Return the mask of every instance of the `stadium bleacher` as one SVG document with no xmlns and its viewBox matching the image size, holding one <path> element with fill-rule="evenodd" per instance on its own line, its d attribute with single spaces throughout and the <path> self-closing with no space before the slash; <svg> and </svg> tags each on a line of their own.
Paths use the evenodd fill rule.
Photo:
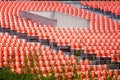
<svg viewBox="0 0 120 80">
<path fill-rule="evenodd" d="M 11 71 L 15 72 L 20 74 L 25 72 L 26 71 L 22 70 L 23 66 L 31 66 L 31 57 L 33 56 L 35 57 L 34 62 L 35 62 L 34 67 L 36 69 L 40 69 L 42 70 L 42 74 L 45 76 L 49 73 L 52 68 L 55 74 L 55 77 L 58 77 L 60 72 L 62 72 L 61 68 L 63 67 L 65 70 L 65 74 L 67 75 L 62 75 L 63 78 L 67 76 L 70 80 L 74 74 L 73 73 L 73 69 L 74 67 L 78 74 L 79 72 L 83 73 L 82 75 L 82 79 L 89 80 L 89 71 L 91 71 L 92 77 L 101 80 L 105 80 L 106 77 L 116 75 L 118 79 L 116 80 L 120 80 L 120 47 L 119 49 L 120 43 L 120 33 L 119 35 L 120 27 L 120 22 L 111 18 L 109 18 L 106 16 L 102 14 L 98 14 L 81 8 L 77 8 L 74 6 L 70 4 L 66 4 L 62 2 L 56 1 L 1 1 L 0 4 L 0 40 L 0 67 L 5 66 L 9 66 L 10 64 Z M 62 27 L 54 27 L 50 25 L 38 24 L 34 21 L 30 19 L 20 17 L 20 11 L 49 11 L 58 12 L 80 18 L 82 18 L 86 19 L 90 21 L 90 25 L 89 28 L 77 27 L 78 28 L 72 27 L 73 28 L 67 27 L 68 28 Z M 100 2 L 94 1 L 81 1 L 81 4 L 90 7 L 99 9 L 104 11 L 105 12 L 110 12 L 118 16 L 119 16 L 119 8 L 115 8 L 119 5 L 119 1 L 98 1 Z M 78 61 L 75 55 L 77 51 L 83 51 L 80 54 Z M 94 55 L 95 61 L 97 62 L 95 62 L 89 59 L 89 58 Z M 64 48 L 65 47 L 69 47 L 69 51 L 66 52 L 65 50 L 60 48 Z M 56 46 L 56 51 L 53 50 L 53 46 L 55 42 Z M 47 45 L 43 44 L 44 40 L 48 40 Z M 25 65 L 24 62 L 27 57 L 28 62 Z M 32 43 L 31 44 L 31 39 L 33 39 Z M 111 9 L 111 7 L 113 8 L 115 9 Z M 34 38 L 36 39 L 34 42 Z M 117 66 L 113 65 L 117 64 Z M 68 53 L 68 55 L 65 54 Z"/>
</svg>

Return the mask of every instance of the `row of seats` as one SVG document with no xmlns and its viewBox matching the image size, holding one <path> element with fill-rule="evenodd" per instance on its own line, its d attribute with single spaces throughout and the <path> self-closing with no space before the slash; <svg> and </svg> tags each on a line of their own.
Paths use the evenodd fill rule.
<svg viewBox="0 0 120 80">
<path fill-rule="evenodd" d="M 15 72 L 19 74 L 21 73 L 25 73 L 25 70 L 21 68 L 25 68 L 26 65 L 27 69 L 29 68 L 32 69 L 32 63 L 34 60 L 34 69 L 39 70 L 39 69 L 41 70 L 43 75 L 45 76 L 53 69 L 56 78 L 58 76 L 60 72 L 64 72 L 66 77 L 71 78 L 73 75 L 73 64 L 78 73 L 83 73 L 83 78 L 88 78 L 87 71 L 92 71 L 91 74 L 94 74 L 93 78 L 96 77 L 100 78 L 102 77 L 106 78 L 110 73 L 111 77 L 114 73 L 118 78 L 118 74 L 119 76 L 118 70 L 114 70 L 114 71 L 109 70 L 107 65 L 91 65 L 90 61 L 88 60 L 84 60 L 86 61 L 81 60 L 78 62 L 76 61 L 76 57 L 72 55 L 71 57 L 67 55 L 68 56 L 64 56 L 63 52 L 62 51 L 56 52 L 52 52 L 50 48 L 48 47 L 44 48 L 46 47 L 41 46 L 41 44 L 37 43 L 38 44 L 33 43 L 31 44 L 25 41 L 26 40 L 21 40 L 16 36 L 11 36 L 7 33 L 0 33 L 1 40 L 0 41 L 0 67 L 5 66 L 9 66 L 10 64 L 11 71 Z M 64 70 L 62 69 L 63 67 L 64 69 Z M 32 74 L 32 71 L 31 72 Z M 116 72 L 118 73 L 115 73 Z"/>
<path fill-rule="evenodd" d="M 9 17 L 11 14 L 15 15 L 20 16 L 19 13 L 19 11 L 55 11 L 60 12 L 71 15 L 78 17 L 89 19 L 91 15 L 90 11 L 86 11 L 83 9 L 73 7 L 75 6 L 70 5 L 66 5 L 65 3 L 53 1 L 26 1 L 28 2 L 22 1 L 17 1 L 19 2 L 15 1 L 13 2 L 11 1 L 9 2 L 0 2 L 1 4 L 0 3 L 1 8 L 0 9 L 1 9 L 1 13 L 3 14 L 5 13 L 9 13 Z"/>
<path fill-rule="evenodd" d="M 61 9 L 64 11 L 61 13 L 64 13 L 72 15 L 70 12 L 75 12 L 76 15 L 73 15 L 81 18 L 91 19 L 89 20 L 91 20 L 90 22 L 90 26 L 96 30 L 97 29 L 104 30 L 105 27 L 105 30 L 109 28 L 111 29 L 109 30 L 114 30 L 115 28 L 115 30 L 119 29 L 118 24 L 118 22 L 116 21 L 112 21 L 114 20 L 108 19 L 109 18 L 103 16 L 103 15 L 98 16 L 97 14 L 89 12 L 90 11 L 85 11 L 84 9 L 76 8 L 70 5 L 71 6 L 67 5 L 60 3 L 49 2 L 49 4 L 46 2 L 47 3 L 43 2 L 44 3 L 40 2 L 36 3 L 37 2 L 30 2 L 28 3 L 29 5 L 33 4 L 37 5 L 35 7 L 39 6 L 38 7 L 38 9 L 35 10 L 41 11 L 57 11 L 62 12 L 60 11 Z M 27 1 L 26 3 L 24 2 L 25 3 L 21 2 L 6 2 L 4 5 L 6 4 L 7 6 L 6 8 L 2 7 L 1 10 L 2 13 L 1 14 L 2 22 L 1 20 L 1 25 L 4 26 L 9 26 L 11 21 L 11 26 L 13 23 L 12 24 L 13 20 L 13 17 L 15 17 L 11 14 L 15 14 L 18 13 L 18 17 L 19 15 L 19 11 L 20 11 L 23 10 L 25 9 L 21 9 L 19 10 L 20 5 L 19 7 L 18 5 L 18 10 L 17 8 L 18 11 L 15 11 L 16 13 L 10 12 L 15 9 L 13 7 L 12 10 L 9 6 L 14 5 L 14 3 L 18 4 L 17 3 L 21 5 L 23 3 L 24 5 L 27 4 Z M 65 6 L 63 10 L 62 7 L 60 7 L 60 10 L 55 10 L 57 9 L 53 10 L 52 9 L 46 10 L 48 9 L 43 10 L 41 9 L 44 9 L 44 7 L 49 6 L 51 6 L 51 8 L 54 8 L 53 4 L 57 5 L 55 6 L 60 6 L 58 5 L 63 6 L 63 5 Z M 37 4 L 45 4 L 43 5 L 45 6 L 39 10 L 39 7 L 41 7 L 41 6 Z M 28 8 L 26 11 L 32 10 Z M 64 9 L 66 8 L 68 7 L 66 6 L 69 6 L 68 9 Z M 72 11 L 69 10 L 73 9 L 72 10 Z M 33 10 L 31 11 L 36 11 L 34 10 Z M 3 4 L 2 2 L 1 5 Z M 110 25 L 109 23 L 110 21 Z M 8 7 L 8 10 L 7 8 Z M 67 10 L 69 11 L 66 11 Z M 84 16 L 81 16 L 82 15 Z"/>
<path fill-rule="evenodd" d="M 22 33 L 27 33 L 28 36 L 37 36 L 41 39 L 50 39 L 50 42 L 58 42 L 56 43 L 60 46 L 71 46 L 71 49 L 77 49 L 75 50 L 80 49 L 78 50 L 82 49 L 84 50 L 88 49 L 88 50 L 84 52 L 96 53 L 97 50 L 101 51 L 102 50 L 105 52 L 109 51 L 108 56 L 112 55 L 111 54 L 110 51 L 113 52 L 110 50 L 116 50 L 119 54 L 119 48 L 118 50 L 119 42 L 120 42 L 119 39 L 119 33 L 115 32 L 117 33 L 98 33 L 92 32 L 92 29 L 78 28 L 62 28 L 46 27 L 41 27 L 41 25 L 38 26 L 35 22 L 33 22 L 30 20 L 29 20 L 24 24 L 22 24 L 27 26 L 25 27 L 21 27 L 23 26 L 17 27 L 16 31 Z M 107 47 L 103 49 L 101 48 L 99 48 L 99 46 L 102 47 L 102 46 L 106 46 Z M 21 21 L 22 23 L 25 19 L 22 21 Z M 28 25 L 25 24 L 28 23 Z M 94 48 L 94 49 L 91 48 L 95 47 Z M 101 53 L 104 54 L 106 53 Z M 22 20 L 21 18 L 20 20 Z M 18 23 L 17 25 L 19 25 Z M 72 33 L 72 37 L 71 35 Z M 119 59 L 119 56 L 118 57 Z"/>
<path fill-rule="evenodd" d="M 56 42 L 58 45 L 59 46 L 71 46 L 71 49 L 76 50 L 78 50 L 83 49 L 85 53 L 86 52 L 93 53 L 97 54 L 97 57 L 110 57 L 110 59 L 113 55 L 117 57 L 111 59 L 114 61 L 120 62 L 119 45 L 120 44 L 119 37 L 119 25 L 120 25 L 118 21 L 115 21 L 106 17 L 102 15 L 98 15 L 94 13 L 88 13 L 84 10 L 79 8 L 75 8 L 71 5 L 67 5 L 63 3 L 53 2 L 31 2 L 27 1 L 29 2 L 1 2 L 1 5 L 5 4 L 4 5 L 1 9 L 1 28 L 10 28 L 11 30 L 15 30 L 19 33 L 27 33 L 28 36 L 38 36 L 40 40 L 41 39 L 49 39 L 51 43 L 52 42 Z M 61 8 L 63 11 L 62 13 L 64 13 L 68 14 L 73 15 L 69 12 L 74 12 L 77 14 L 84 15 L 84 11 L 86 14 L 90 14 L 89 18 L 87 19 L 90 19 L 90 28 L 56 28 L 49 26 L 51 27 L 43 27 L 40 25 L 36 24 L 36 22 L 29 19 L 21 18 L 20 19 L 19 15 L 15 16 L 16 12 L 20 13 L 18 12 L 21 10 L 33 10 L 33 12 L 35 8 L 31 9 L 21 9 L 26 5 L 34 7 L 38 7 L 36 10 L 40 11 L 57 11 L 61 12 Z M 8 7 L 12 5 L 14 6 L 18 5 L 22 5 L 23 7 L 19 9 L 20 6 L 17 7 L 17 10 L 19 11 L 15 11 L 15 14 L 12 12 L 9 10 L 14 10 L 14 8 Z M 55 9 L 53 10 L 54 6 L 53 3 L 56 6 L 67 6 L 63 8 L 61 7 L 60 8 L 59 10 Z M 50 6 L 52 7 L 48 10 L 46 9 L 44 10 L 45 7 L 48 8 L 45 6 Z M 44 4 L 44 7 L 41 8 L 40 7 L 42 7 L 38 4 Z M 79 10 L 83 12 L 79 14 Z M 85 18 L 87 17 L 84 17 L 80 16 L 80 17 Z M 69 10 L 73 9 L 74 10 L 70 11 Z M 66 10 L 68 10 L 68 12 L 66 13 Z M 68 6 L 68 9 L 65 8 Z M 5 8 L 3 7 L 6 6 Z M 38 9 L 40 8 L 40 10 Z M 37 6 L 34 6 L 35 5 Z"/>
<path fill-rule="evenodd" d="M 119 25 L 118 24 L 117 28 L 113 29 L 114 33 L 110 27 L 109 34 L 106 32 L 107 28 L 103 28 L 105 32 L 104 33 L 100 32 L 96 32 L 96 30 L 100 31 L 99 27 L 94 29 L 90 27 L 90 29 L 78 28 L 66 28 L 68 29 L 63 28 L 45 27 L 40 26 L 42 25 L 37 25 L 34 21 L 26 19 L 20 18 L 19 11 L 24 10 L 29 11 L 27 10 L 38 11 L 57 11 L 75 16 L 77 16 L 88 19 L 93 19 L 91 18 L 91 14 L 89 11 L 88 14 L 90 13 L 89 17 L 85 18 L 87 13 L 85 10 L 81 9 L 77 9 L 70 5 L 67 5 L 63 3 L 53 2 L 31 2 L 27 1 L 29 2 L 1 2 L 0 6 L 1 14 L 0 20 L 1 22 L 1 28 L 10 28 L 11 30 L 15 30 L 19 33 L 27 33 L 27 35 L 32 36 L 37 36 L 41 39 L 49 39 L 54 42 L 57 42 L 58 45 L 63 46 L 71 46 L 73 45 L 72 49 L 83 49 L 84 51 L 93 53 L 98 54 L 97 57 L 107 57 L 105 56 L 112 58 L 112 60 L 119 62 L 120 61 L 119 44 L 119 33 L 117 33 L 119 29 Z M 32 72 L 32 66 L 37 70 L 41 70 L 43 75 L 46 76 L 48 72 L 49 73 L 52 68 L 55 74 L 55 77 L 58 77 L 60 72 L 64 72 L 60 69 L 63 67 L 64 69 L 65 75 L 62 75 L 63 78 L 67 76 L 70 80 L 71 79 L 73 75 L 73 71 L 77 71 L 78 74 L 82 72 L 82 79 L 83 79 L 87 80 L 89 76 L 88 70 L 92 70 L 91 75 L 92 73 L 92 78 L 96 78 L 100 80 L 104 79 L 108 76 L 113 76 L 113 73 L 119 80 L 119 71 L 117 70 L 109 70 L 107 65 L 98 65 L 100 66 L 94 65 L 89 65 L 91 64 L 89 60 L 85 60 L 85 61 L 81 60 L 77 63 L 75 56 L 64 56 L 63 52 L 62 51 L 56 52 L 52 52 L 50 48 L 48 47 L 46 48 L 42 47 L 40 43 L 36 44 L 35 43 L 31 44 L 27 42 L 24 40 L 19 40 L 17 36 L 13 37 L 8 34 L 5 34 L 1 33 L 0 36 L 1 37 L 0 44 L 0 67 L 10 65 L 11 70 L 14 72 L 21 73 L 26 71 L 21 69 L 26 66 L 26 67 L 31 69 L 31 74 Z M 99 18 L 92 18 L 98 20 L 99 23 Z M 78 13 L 80 12 L 78 10 L 82 11 L 82 13 Z M 34 65 L 32 65 L 33 60 L 34 61 Z M 93 46 L 96 49 L 92 49 Z M 74 67 L 77 70 L 73 70 Z M 108 43 L 105 44 L 106 40 Z M 105 52 L 108 50 L 107 54 Z M 109 41 L 107 38 L 109 38 L 110 37 Z M 66 6 L 69 8 L 65 8 Z M 94 23 L 97 24 L 97 22 Z M 67 37 L 67 38 L 64 37 L 68 36 Z M 94 42 L 93 43 L 93 44 L 90 43 Z M 106 55 L 110 54 L 109 55 L 109 56 Z M 28 60 L 27 61 L 27 62 L 24 61 Z M 114 20 L 113 23 L 114 25 Z"/>
<path fill-rule="evenodd" d="M 105 12 L 111 12 L 113 14 L 120 16 L 120 10 L 119 12 L 120 8 L 120 5 L 119 7 L 120 3 L 119 1 L 81 1 L 81 5 L 82 3 L 83 5 L 91 7 L 95 9 L 98 9 Z"/>
<path fill-rule="evenodd" d="M 93 14 L 92 16 L 93 16 L 91 20 L 90 25 L 91 28 L 96 30 L 97 29 L 101 31 L 102 32 L 104 30 L 108 30 L 109 31 L 114 32 L 119 30 L 119 24 L 120 26 L 119 22 L 104 16 L 102 14 L 98 16 L 98 15 Z M 108 31 L 106 31 L 106 32 L 107 32 Z"/>
<path fill-rule="evenodd" d="M 68 14 L 82 18 L 88 19 L 92 20 L 90 22 L 91 29 L 92 28 L 96 30 L 97 29 L 101 31 L 101 30 L 105 30 L 109 28 L 111 30 L 109 31 L 114 31 L 115 29 L 115 31 L 119 29 L 118 24 L 118 22 L 116 21 L 112 21 L 114 20 L 108 19 L 109 18 L 103 16 L 103 15 L 98 16 L 97 14 L 89 12 L 90 11 L 85 11 L 84 9 L 76 8 L 70 5 L 71 6 L 67 5 L 63 4 L 64 3 L 52 2 L 48 2 L 50 3 L 46 2 L 46 4 L 44 1 L 43 3 L 41 2 L 35 3 L 37 2 L 28 2 L 30 3 L 26 2 L 7 2 L 4 4 L 5 3 L 1 3 L 1 5 L 3 4 L 8 7 L 5 8 L 1 6 L 2 7 L 1 10 L 2 14 L 1 12 L 1 20 L 2 18 L 1 25 L 4 26 L 9 26 L 10 24 L 11 23 L 12 27 L 14 23 L 11 22 L 15 21 L 13 20 L 14 18 L 15 17 L 11 14 L 16 14 L 18 13 L 18 17 L 19 16 L 19 12 L 20 11 L 25 9 L 21 9 L 19 10 L 19 7 L 20 7 L 19 5 L 17 9 L 18 11 L 15 11 L 15 13 L 14 12 L 13 10 L 15 9 L 13 7 L 12 9 L 8 6 L 11 5 L 9 6 L 13 5 L 14 7 L 14 3 L 22 5 L 23 3 L 24 5 L 22 6 L 28 5 L 26 4 L 30 5 L 33 4 L 37 5 L 35 7 L 37 7 L 38 5 L 38 9 L 36 9 L 37 11 L 57 11 L 61 12 L 61 10 L 62 9 L 63 10 L 62 12 L 62 13 L 64 13 Z M 62 8 L 63 7 L 59 7 L 61 8 L 59 10 L 53 9 L 55 10 L 50 9 L 55 7 L 54 6 L 54 5 L 59 6 L 59 5 L 62 6 L 64 5 L 65 7 L 63 9 Z M 37 4 L 44 4 L 44 7 L 42 8 L 39 10 L 39 7 L 40 7 L 42 6 Z M 46 9 L 44 10 L 44 8 L 45 7 L 48 6 L 47 9 L 50 5 L 51 7 L 49 10 Z M 32 10 L 28 8 L 28 9 L 24 11 L 27 11 Z M 32 11 L 35 11 L 34 8 L 33 9 Z M 64 9 L 66 8 L 68 7 L 68 9 Z M 109 23 L 110 21 L 110 25 Z M 74 12 L 76 13 L 73 13 Z M 75 14 L 77 15 L 74 15 Z M 22 23 L 21 24 L 22 26 Z"/>
<path fill-rule="evenodd" d="M 39 43 L 31 43 L 31 45 L 28 41 L 27 43 L 24 39 L 22 40 L 18 39 L 18 37 L 16 36 L 11 37 L 13 36 L 11 36 L 7 33 L 3 34 L 5 33 L 0 33 L 1 40 L 0 41 L 0 67 L 4 66 L 8 66 L 10 65 L 11 70 L 17 72 L 17 73 L 21 73 L 22 72 L 22 68 L 24 64 L 25 66 L 25 61 L 27 61 L 27 65 L 29 65 L 33 62 L 30 61 L 31 59 L 34 60 L 34 61 L 38 60 L 37 63 L 41 67 L 52 67 L 50 68 L 57 66 L 55 67 L 59 66 L 63 66 L 63 63 L 66 67 L 68 64 L 68 63 L 73 64 L 71 65 L 76 64 L 76 60 L 75 56 L 71 56 L 71 57 L 67 55 L 66 58 L 64 55 L 62 51 L 56 52 L 56 51 L 54 52 L 53 53 L 49 47 L 44 48 L 46 47 L 41 46 L 41 44 Z M 36 60 L 33 59 L 33 55 L 35 57 L 37 57 Z M 89 62 L 88 64 L 90 65 Z"/>
</svg>

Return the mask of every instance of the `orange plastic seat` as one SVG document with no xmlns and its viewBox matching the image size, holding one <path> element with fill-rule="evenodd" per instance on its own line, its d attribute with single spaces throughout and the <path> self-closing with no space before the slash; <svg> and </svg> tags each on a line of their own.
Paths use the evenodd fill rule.
<svg viewBox="0 0 120 80">
<path fill-rule="evenodd" d="M 98 71 L 98 69 L 96 65 L 93 65 L 93 71 L 96 71 L 94 72 Z"/>
</svg>

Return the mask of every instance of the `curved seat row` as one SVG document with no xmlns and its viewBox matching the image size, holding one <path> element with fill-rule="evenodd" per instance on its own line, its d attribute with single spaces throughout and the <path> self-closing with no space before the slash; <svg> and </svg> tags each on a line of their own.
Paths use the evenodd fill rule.
<svg viewBox="0 0 120 80">
<path fill-rule="evenodd" d="M 71 46 L 71 49 L 76 50 L 84 50 L 84 53 L 87 53 L 96 54 L 97 57 L 110 57 L 113 62 L 120 62 L 120 52 L 119 48 L 120 42 L 119 37 L 120 39 L 119 28 L 119 22 L 113 20 L 103 16 L 104 15 L 98 15 L 85 10 L 83 9 L 73 7 L 75 6 L 65 4 L 65 3 L 53 1 L 49 2 L 50 1 L 35 1 L 37 2 L 31 1 L 9 1 L 7 2 L 0 2 L 0 16 L 1 30 L 5 28 L 9 28 L 11 30 L 15 30 L 19 33 L 25 33 L 29 36 L 37 36 L 41 39 L 49 39 L 51 43 L 52 42 L 56 42 L 58 46 Z M 106 77 L 115 75 L 118 79 L 119 80 L 120 76 L 119 75 L 119 70 L 109 70 L 107 65 L 91 65 L 91 62 L 88 60 L 84 60 L 86 61 L 80 60 L 78 63 L 74 55 L 70 56 L 64 56 L 63 52 L 62 51 L 56 52 L 57 51 L 53 52 L 52 51 L 49 47 L 46 48 L 42 47 L 40 43 L 29 43 L 24 40 L 21 40 L 16 36 L 13 37 L 8 34 L 0 33 L 0 67 L 5 66 L 10 66 L 10 67 L 13 72 L 20 73 L 25 73 L 25 70 L 23 70 L 23 67 L 27 66 L 26 67 L 31 69 L 31 74 L 32 72 L 33 74 L 32 69 L 41 70 L 45 77 L 53 68 L 54 73 L 57 78 L 60 72 L 64 72 L 66 74 L 62 75 L 63 78 L 67 77 L 71 79 L 73 75 L 73 71 L 77 71 L 78 74 L 82 72 L 82 79 L 88 80 L 88 75 L 90 74 L 87 72 L 91 70 L 92 77 L 97 79 L 102 80 L 106 79 Z M 36 22 L 29 19 L 21 18 L 20 17 L 19 12 L 21 11 L 56 11 L 71 15 L 75 17 L 83 18 L 91 20 L 90 21 L 90 28 L 57 28 L 49 26 L 43 27 L 42 25 L 38 25 Z M 61 68 L 65 68 L 62 71 Z M 75 70 L 72 69 L 75 68 Z"/>
<path fill-rule="evenodd" d="M 92 7 L 92 8 L 101 10 L 105 12 L 111 12 L 113 14 L 120 16 L 120 5 L 119 7 L 120 3 L 119 1 L 81 1 L 81 5 L 82 4 L 86 6 Z"/>
<path fill-rule="evenodd" d="M 40 40 L 41 39 L 49 39 L 51 43 L 52 42 L 56 42 L 58 46 L 69 46 L 74 50 L 78 50 L 83 49 L 84 51 L 85 52 L 94 53 L 98 56 L 96 57 L 113 57 L 114 54 L 115 58 L 112 58 L 114 62 L 115 61 L 120 62 L 120 54 L 119 47 L 120 43 L 119 36 L 119 31 L 120 25 L 118 21 L 115 21 L 106 17 L 102 15 L 98 15 L 95 13 L 88 12 L 83 9 L 77 8 L 71 5 L 66 5 L 65 3 L 52 1 L 51 2 L 43 1 L 35 1 L 37 2 L 31 1 L 26 1 L 28 2 L 23 1 L 17 2 L 18 1 L 12 2 L 2 2 L 0 3 L 1 9 L 0 8 L 1 12 L 1 28 L 8 28 L 12 30 L 16 30 L 19 33 L 27 33 L 28 36 L 38 36 Z M 42 25 L 40 25 L 36 24 L 36 22 L 29 19 L 21 18 L 20 19 L 19 11 L 31 11 L 29 10 L 36 11 L 56 11 L 68 14 L 79 17 L 87 19 L 91 20 L 90 21 L 90 28 L 55 28 L 50 26 L 48 27 L 42 27 Z M 88 16 L 89 16 L 89 18 L 85 17 Z M 64 5 L 64 9 L 63 7 Z M 45 6 L 42 6 L 43 5 Z M 17 11 L 14 11 L 15 10 Z"/>
<path fill-rule="evenodd" d="M 26 65 L 27 69 L 29 68 L 31 69 L 34 68 L 36 70 L 41 70 L 43 75 L 45 76 L 50 72 L 52 68 L 55 74 L 55 77 L 59 77 L 58 76 L 60 72 L 64 72 L 66 74 L 62 77 L 66 77 L 71 78 L 73 75 L 73 67 L 75 68 L 78 74 L 81 73 L 83 74 L 83 77 L 81 77 L 87 79 L 88 77 L 89 79 L 87 70 L 91 71 L 90 70 L 92 71 L 91 74 L 95 74 L 91 77 L 96 78 L 100 78 L 104 77 L 105 78 L 109 75 L 117 75 L 118 79 L 119 78 L 118 74 L 119 76 L 118 70 L 109 70 L 107 65 L 91 65 L 90 61 L 88 60 L 84 60 L 86 61 L 81 60 L 78 62 L 76 61 L 76 57 L 72 55 L 73 56 L 64 56 L 63 52 L 62 51 L 56 52 L 52 52 L 50 48 L 48 47 L 44 48 L 46 47 L 41 46 L 41 44 L 37 43 L 38 44 L 33 43 L 31 44 L 27 42 L 23 39 L 23 40 L 18 39 L 18 37 L 16 36 L 11 36 L 7 33 L 0 33 L 1 40 L 0 41 L 0 67 L 5 66 L 10 66 L 11 70 L 11 71 L 15 72 L 19 74 L 21 73 L 25 73 L 25 71 L 24 69 Z M 32 63 L 34 60 L 34 64 L 32 67 Z M 32 70 L 31 73 L 33 73 Z"/>
</svg>

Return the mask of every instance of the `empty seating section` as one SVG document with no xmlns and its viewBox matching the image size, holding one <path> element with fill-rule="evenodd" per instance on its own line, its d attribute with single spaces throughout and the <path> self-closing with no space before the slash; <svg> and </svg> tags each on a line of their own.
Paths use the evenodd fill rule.
<svg viewBox="0 0 120 80">
<path fill-rule="evenodd" d="M 73 74 L 73 68 L 71 67 L 74 67 L 78 74 L 81 72 L 83 73 L 83 75 L 82 77 L 86 79 L 88 78 L 88 71 L 93 71 L 90 73 L 95 74 L 91 77 L 95 78 L 99 78 L 96 76 L 103 77 L 107 78 L 106 77 L 111 74 L 111 76 L 118 70 L 108 70 L 108 66 L 106 65 L 91 65 L 90 61 L 88 60 L 81 60 L 77 62 L 76 59 L 76 58 L 73 54 L 71 57 L 67 55 L 68 56 L 64 56 L 63 52 L 62 51 L 56 52 L 55 50 L 53 53 L 49 47 L 41 47 L 43 46 L 39 43 L 34 43 L 30 44 L 30 43 L 25 41 L 24 39 L 22 40 L 18 39 L 18 37 L 16 36 L 11 36 L 7 33 L 0 33 L 0 63 L 0 67 L 4 66 L 8 66 L 10 65 L 11 70 L 14 72 L 19 73 L 17 74 L 24 73 L 24 70 L 22 69 L 24 66 L 31 67 L 31 64 L 32 62 L 30 57 L 33 56 L 38 58 L 34 59 L 33 59 L 35 63 L 34 64 L 35 69 L 41 69 L 42 73 L 45 76 L 53 69 L 54 72 L 56 77 L 58 76 L 59 72 L 62 72 L 62 68 L 66 69 L 65 70 L 65 74 L 64 76 L 71 78 Z M 28 62 L 26 64 L 25 61 L 27 58 Z M 118 74 L 117 72 L 116 74 Z M 106 74 L 108 75 L 105 75 Z"/>
<path fill-rule="evenodd" d="M 22 66 L 26 64 L 25 63 L 26 58 L 32 56 L 30 55 L 37 57 L 39 62 L 40 67 L 49 67 L 51 68 L 60 66 L 58 67 L 60 67 L 64 64 L 66 66 L 68 66 L 68 63 L 69 61 L 71 65 L 72 63 L 72 65 L 77 63 L 76 60 L 75 56 L 71 56 L 71 57 L 67 55 L 66 58 L 64 55 L 62 51 L 57 52 L 53 51 L 48 47 L 44 47 L 39 43 L 30 43 L 25 41 L 27 40 L 22 39 L 18 39 L 18 37 L 16 36 L 11 36 L 7 33 L 0 33 L 0 40 L 1 38 L 0 43 L 0 69 L 3 66 L 8 66 L 10 65 L 12 71 L 17 71 L 15 72 L 21 73 L 22 71 Z M 86 61 L 87 63 L 85 64 L 90 65 L 89 61 L 88 60 Z"/>
<path fill-rule="evenodd" d="M 97 55 L 97 57 L 109 57 L 116 60 L 113 60 L 119 62 L 120 62 L 120 55 L 119 46 L 120 42 L 119 37 L 119 25 L 120 25 L 118 21 L 115 21 L 106 17 L 102 15 L 97 15 L 97 14 L 86 11 L 84 9 L 76 8 L 71 5 L 66 5 L 65 3 L 51 2 L 43 1 L 45 2 L 40 1 L 42 2 L 26 2 L 22 1 L 24 2 L 1 2 L 1 28 L 8 28 L 12 30 L 15 30 L 19 33 L 27 33 L 28 36 L 38 36 L 40 40 L 41 39 L 49 39 L 51 43 L 52 42 L 56 42 L 58 46 L 71 46 L 71 49 L 76 50 L 84 49 L 84 52 L 88 52 L 92 54 L 92 53 Z M 19 11 L 23 11 L 21 10 L 27 11 L 31 11 L 29 10 L 36 11 L 56 11 L 72 15 L 78 17 L 85 18 L 90 20 L 90 28 L 57 28 L 49 26 L 50 27 L 42 27 L 42 25 L 39 25 L 35 22 L 29 19 L 21 18 L 20 19 Z M 113 58 L 112 57 L 113 55 L 117 57 Z M 102 49 L 102 53 L 101 51 Z M 43 5 L 45 6 L 42 6 Z"/>
<path fill-rule="evenodd" d="M 120 16 L 120 2 L 118 1 L 81 1 L 81 5 L 82 4 L 86 6 L 88 6 L 95 9 L 98 9 L 105 12 L 111 12 L 113 14 Z"/>
<path fill-rule="evenodd" d="M 86 53 L 91 54 L 95 54 L 97 58 L 110 58 L 112 62 L 119 62 L 120 64 L 120 32 L 119 34 L 120 28 L 120 23 L 117 21 L 111 19 L 102 15 L 98 15 L 95 13 L 90 12 L 80 8 L 75 8 L 74 6 L 65 4 L 65 3 L 53 1 L 14 1 L 6 2 L 0 2 L 0 22 L 1 26 L 0 41 L 0 67 L 10 65 L 12 71 L 14 71 L 18 73 L 20 73 L 25 72 L 22 70 L 23 64 L 24 66 L 25 56 L 29 57 L 33 56 L 38 58 L 37 59 L 33 61 L 37 62 L 34 66 L 37 70 L 39 67 L 42 71 L 42 74 L 47 75 L 47 73 L 49 73 L 51 69 L 53 69 L 56 77 L 58 76 L 59 72 L 62 72 L 61 68 L 64 67 L 65 69 L 65 73 L 67 73 L 61 77 L 67 77 L 71 78 L 73 74 L 73 66 L 77 72 L 78 73 L 83 72 L 83 78 L 88 79 L 88 75 L 89 75 L 88 71 L 92 71 L 91 73 L 93 78 L 99 78 L 99 80 L 105 79 L 108 75 L 111 76 L 114 74 L 119 76 L 118 70 L 109 70 L 108 66 L 106 65 L 91 65 L 91 61 L 87 60 L 81 60 L 77 62 L 76 58 L 73 54 L 72 56 L 66 55 L 66 57 L 60 49 L 57 53 L 56 51 L 52 51 L 50 47 L 44 47 L 39 43 L 30 43 L 28 42 L 24 39 L 18 39 L 18 34 L 14 35 L 11 36 L 10 34 L 6 33 L 2 33 L 4 29 L 9 29 L 11 34 L 15 31 L 18 33 L 24 33 L 28 35 L 26 36 L 36 36 L 40 39 L 47 39 L 51 42 L 53 42 L 57 43 L 57 46 L 70 46 L 71 51 L 72 50 L 83 50 L 85 54 Z M 74 17 L 83 18 L 90 20 L 90 27 L 88 28 L 63 28 L 53 27 L 49 25 L 40 25 L 36 23 L 36 22 L 29 19 L 21 18 L 19 14 L 20 11 L 55 11 L 67 14 L 74 16 Z M 98 2 L 91 3 L 93 2 L 89 2 L 85 1 L 87 2 L 82 2 L 82 4 L 96 8 L 100 7 L 96 4 L 94 4 Z M 109 2 L 106 6 L 117 3 L 116 5 L 120 4 L 118 3 L 120 2 Z M 101 4 L 101 1 L 97 3 Z M 110 11 L 112 9 L 110 9 L 106 11 Z M 119 15 L 119 14 L 115 12 L 115 14 Z M 28 57 L 28 61 L 30 62 L 30 60 Z M 32 63 L 28 63 L 27 65 L 28 65 Z M 103 9 L 105 8 L 101 8 L 99 9 Z M 9 65 L 9 61 L 11 61 Z M 13 59 L 11 62 L 12 57 Z"/>
</svg>

